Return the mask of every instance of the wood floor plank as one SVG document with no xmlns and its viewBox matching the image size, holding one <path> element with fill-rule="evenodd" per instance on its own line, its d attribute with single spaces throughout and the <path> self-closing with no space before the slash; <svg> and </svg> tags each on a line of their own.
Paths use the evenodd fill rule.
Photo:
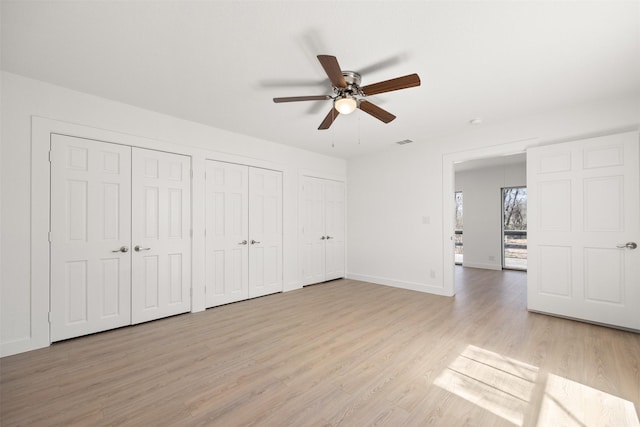
<svg viewBox="0 0 640 427">
<path fill-rule="evenodd" d="M 335 281 L 282 294 L 278 294 L 57 343 L 51 347 L 0 359 L 0 425 L 5 426 L 74 425 L 78 426 L 151 425 L 212 426 L 282 426 L 375 425 L 392 426 L 451 425 L 532 426 L 549 424 L 638 426 L 640 407 L 640 335 L 526 311 L 526 272 L 504 272 L 457 267 L 457 296 L 450 298 L 350 280 Z"/>
</svg>

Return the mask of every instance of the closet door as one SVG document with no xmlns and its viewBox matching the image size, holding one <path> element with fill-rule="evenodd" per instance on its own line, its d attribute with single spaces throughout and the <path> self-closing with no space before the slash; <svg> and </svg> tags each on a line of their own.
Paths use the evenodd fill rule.
<svg viewBox="0 0 640 427">
<path fill-rule="evenodd" d="M 60 135 L 51 135 L 51 233 L 50 240 L 51 268 L 50 272 L 51 302 L 51 340 L 55 341 L 123 326 L 130 324 L 130 256 L 131 148 L 125 146 Z"/>
<path fill-rule="evenodd" d="M 325 251 L 325 213 L 324 196 L 325 180 L 311 177 L 303 177 L 301 204 L 302 202 L 301 217 L 301 241 L 302 283 L 303 285 L 321 282 L 325 280 L 325 270 L 326 266 Z"/>
<path fill-rule="evenodd" d="M 325 258 L 326 256 L 325 280 L 331 280 L 344 277 L 345 273 L 345 204 L 344 183 L 335 181 L 325 181 L 325 233 L 326 237 L 325 242 Z"/>
<path fill-rule="evenodd" d="M 210 307 L 242 300 L 248 298 L 248 186 L 248 170 L 247 166 L 215 161 L 207 161 L 205 184 L 206 197 L 205 204 L 206 226 L 205 230 L 206 252 L 206 274 L 205 278 L 206 306 Z"/>
<path fill-rule="evenodd" d="M 282 271 L 282 173 L 275 171 L 257 168 L 249 168 L 249 298 L 252 298 L 282 291 L 283 284 Z"/>
<path fill-rule="evenodd" d="M 302 278 L 302 285 L 312 284 L 343 277 L 345 268 L 344 260 L 345 256 L 345 231 L 344 222 L 345 204 L 344 183 L 335 181 L 311 177 L 303 177 L 301 203 L 302 203 L 301 216 Z"/>
<path fill-rule="evenodd" d="M 190 172 L 190 157 L 144 149 L 132 148 L 132 198 L 133 202 L 132 217 L 133 224 L 132 231 L 132 323 L 138 323 L 186 312 L 191 308 L 190 288 L 191 282 L 190 191 L 191 187 Z"/>
</svg>

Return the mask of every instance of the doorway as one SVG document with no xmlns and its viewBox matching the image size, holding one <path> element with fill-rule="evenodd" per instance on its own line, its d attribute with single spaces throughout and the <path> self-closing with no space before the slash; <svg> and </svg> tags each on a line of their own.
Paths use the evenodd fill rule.
<svg viewBox="0 0 640 427">
<path fill-rule="evenodd" d="M 536 139 L 527 139 L 504 144 L 452 153 L 443 155 L 442 182 L 444 231 L 443 246 L 443 295 L 455 296 L 455 272 L 456 268 L 455 261 L 456 219 L 454 214 L 456 210 L 456 191 L 465 191 L 458 187 L 455 176 L 461 167 L 472 165 L 476 168 L 481 162 L 485 166 L 499 164 L 512 161 L 513 156 L 519 156 L 522 161 L 526 161 L 524 152 L 527 148 L 536 143 Z M 500 255 L 500 220 L 498 215 L 498 228 L 495 238 L 498 244 L 496 268 L 501 270 Z M 466 231 L 464 235 L 466 244 L 468 239 Z M 498 191 L 506 185 L 496 187 Z M 497 201 L 496 209 L 500 209 Z M 465 250 L 464 259 L 468 255 Z M 494 193 L 497 197 L 500 193 Z"/>
<path fill-rule="evenodd" d="M 455 262 L 456 265 L 463 265 L 463 255 L 464 251 L 463 244 L 463 191 L 456 191 L 455 194 Z"/>
</svg>

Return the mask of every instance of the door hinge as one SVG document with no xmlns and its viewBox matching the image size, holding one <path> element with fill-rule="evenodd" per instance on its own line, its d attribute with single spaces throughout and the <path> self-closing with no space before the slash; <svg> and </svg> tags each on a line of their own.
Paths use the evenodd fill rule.
<svg viewBox="0 0 640 427">
<path fill-rule="evenodd" d="M 190 176 L 192 180 L 194 175 L 193 173 L 193 169 L 190 170 Z"/>
<path fill-rule="evenodd" d="M 51 312 L 48 312 L 48 323 L 52 324 L 51 323 L 51 319 L 52 315 L 51 317 Z"/>
<path fill-rule="evenodd" d="M 190 238 L 193 238 L 193 229 L 190 229 L 189 235 L 190 233 Z"/>
<path fill-rule="evenodd" d="M 207 235 L 207 231 L 205 228 L 204 230 L 204 235 L 205 239 Z"/>
<path fill-rule="evenodd" d="M 48 240 L 50 244 L 52 241 L 52 234 L 50 230 L 48 233 Z"/>
<path fill-rule="evenodd" d="M 48 153 L 48 159 L 49 163 L 52 163 L 52 153 L 51 149 Z"/>
<path fill-rule="evenodd" d="M 193 288 L 190 288 L 190 297 L 193 298 Z"/>
</svg>

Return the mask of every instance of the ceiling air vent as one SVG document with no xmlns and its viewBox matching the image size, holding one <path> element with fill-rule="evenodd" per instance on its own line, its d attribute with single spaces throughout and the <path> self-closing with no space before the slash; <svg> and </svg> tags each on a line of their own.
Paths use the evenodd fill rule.
<svg viewBox="0 0 640 427">
<path fill-rule="evenodd" d="M 413 142 L 413 141 L 409 139 L 404 139 L 406 140 L 397 141 L 396 144 L 401 145 L 403 145 L 408 144 Z"/>
</svg>

